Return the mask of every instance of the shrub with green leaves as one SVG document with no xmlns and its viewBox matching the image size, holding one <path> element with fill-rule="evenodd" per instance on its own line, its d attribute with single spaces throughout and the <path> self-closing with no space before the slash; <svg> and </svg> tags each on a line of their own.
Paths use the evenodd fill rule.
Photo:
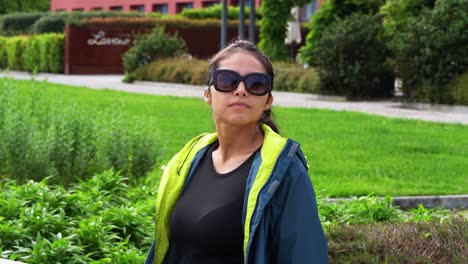
<svg viewBox="0 0 468 264">
<path fill-rule="evenodd" d="M 9 69 L 16 70 L 22 70 L 24 67 L 24 61 L 23 56 L 27 41 L 28 41 L 28 37 L 20 36 L 16 37 L 12 37 L 7 39 L 6 44 L 6 48 L 7 60 Z"/>
<path fill-rule="evenodd" d="M 468 25 L 468 2 L 461 0 L 453 0 L 449 1 L 437 1 L 433 10 L 424 10 L 419 16 L 409 19 L 409 26 L 396 34 L 396 41 L 391 42 L 391 48 L 396 56 L 397 69 L 402 79 L 405 96 L 410 100 L 432 103 L 455 104 L 468 104 L 468 102 L 456 97 L 447 87 L 447 83 L 468 71 L 468 33 L 466 29 Z M 462 90 L 468 90 L 466 83 Z"/>
<path fill-rule="evenodd" d="M 31 28 L 34 23 L 42 17 L 47 15 L 47 13 L 19 13 L 7 14 L 0 17 L 0 35 L 12 35 L 31 34 Z"/>
<path fill-rule="evenodd" d="M 298 56 L 301 62 L 305 64 L 316 66 L 316 46 L 321 37 L 325 35 L 325 31 L 331 27 L 333 23 L 339 19 L 342 19 L 356 12 L 367 14 L 376 14 L 381 6 L 386 2 L 383 0 L 327 0 L 321 4 L 320 9 L 311 17 L 311 21 L 307 24 L 310 30 L 306 38 L 306 44 L 301 48 Z"/>
<path fill-rule="evenodd" d="M 286 37 L 286 31 L 288 19 L 291 17 L 290 10 L 293 5 L 293 1 L 275 0 L 266 0 L 262 2 L 261 11 L 263 18 L 260 22 L 260 35 L 259 48 L 267 54 L 271 60 L 286 60 L 288 57 L 287 49 L 284 45 L 284 40 Z"/>
<path fill-rule="evenodd" d="M 314 51 L 314 58 L 319 70 L 320 80 L 320 91 L 327 94 L 333 94 L 344 95 L 348 97 L 378 97 L 389 96 L 393 88 L 393 74 L 391 68 L 386 62 L 387 50 L 385 45 L 378 37 L 381 27 L 379 21 L 372 15 L 367 15 L 356 13 L 333 23 L 324 33 L 316 45 Z"/>
<path fill-rule="evenodd" d="M 435 4 L 436 0 L 387 0 L 383 6 L 379 9 L 379 15 L 383 17 L 383 32 L 386 42 L 391 46 L 393 42 L 397 42 L 400 40 L 396 37 L 400 31 L 405 31 L 412 26 L 409 19 L 416 17 L 424 10 L 433 8 Z"/>
<path fill-rule="evenodd" d="M 49 185 L 46 179 L 40 182 L 29 181 L 20 185 L 16 181 L 3 179 L 0 182 L 0 257 L 8 259 L 22 261 L 29 263 L 143 263 L 154 236 L 155 191 L 143 184 L 132 185 L 130 180 L 115 172 L 109 170 L 74 184 L 66 189 L 58 185 Z M 467 224 L 466 219 L 450 217 L 446 210 L 418 208 L 412 212 L 402 212 L 391 206 L 391 198 L 381 199 L 371 196 L 333 202 L 320 195 L 317 200 L 322 223 L 325 228 L 329 243 L 329 252 L 331 259 L 341 263 L 350 258 L 381 259 L 395 260 L 401 256 L 405 260 L 413 260 L 407 250 L 417 250 L 425 260 L 455 259 L 463 257 L 463 242 L 466 236 Z M 404 248 L 405 243 L 425 246 Z"/>
<path fill-rule="evenodd" d="M 125 175 L 134 178 L 143 176 L 152 169 L 159 153 L 156 138 L 150 136 L 150 127 L 141 124 L 129 126 L 129 122 L 124 115 L 124 107 L 123 102 L 116 101 L 110 112 L 99 112 L 94 109 L 81 107 L 75 103 L 65 100 L 59 96 L 53 97 L 46 97 L 44 91 L 48 83 L 38 82 L 32 82 L 32 91 L 22 91 L 13 86 L 9 79 L 1 78 L 0 86 L 0 174 L 21 181 L 29 179 L 40 180 L 48 176 L 55 176 L 49 181 L 67 184 L 74 182 L 78 178 L 85 178 L 111 168 L 121 171 Z"/>
<path fill-rule="evenodd" d="M 158 59 L 170 57 L 175 57 L 186 52 L 186 43 L 177 35 L 172 36 L 166 33 L 163 27 L 156 26 L 150 33 L 138 36 L 135 40 L 132 46 L 123 56 L 123 63 L 127 77 L 131 80 L 132 76 L 136 69 L 151 62 Z"/>
<path fill-rule="evenodd" d="M 32 31 L 34 34 L 53 33 L 63 33 L 66 24 L 71 23 L 79 23 L 79 21 L 90 18 L 122 17 L 142 17 L 143 14 L 136 12 L 118 12 L 96 11 L 92 11 L 90 12 L 64 12 L 52 13 L 46 16 L 43 16 L 32 25 Z"/>
<path fill-rule="evenodd" d="M 184 9 L 180 14 L 181 16 L 192 19 L 204 19 L 211 18 L 220 19 L 222 11 L 222 4 L 218 4 L 204 8 L 192 9 Z M 240 9 L 238 6 L 234 7 L 232 6 L 228 6 L 228 10 L 227 15 L 228 19 L 234 20 L 239 19 L 239 15 Z M 246 20 L 250 11 L 250 7 L 245 7 L 244 11 L 246 15 Z M 260 19 L 261 17 L 258 11 L 256 9 L 256 19 Z"/>
<path fill-rule="evenodd" d="M 8 67 L 7 51 L 6 50 L 7 42 L 8 38 L 0 36 L 0 69 L 4 69 Z"/>
<path fill-rule="evenodd" d="M 94 176 L 90 179 L 73 185 L 66 190 L 60 186 L 49 186 L 46 180 L 39 182 L 29 181 L 19 186 L 15 181 L 2 180 L 0 190 L 0 257 L 30 263 L 142 263 L 151 243 L 154 232 L 153 218 L 154 210 L 154 192 L 146 186 L 128 187 L 129 180 L 112 171 L 107 171 Z M 14 213 L 11 209 L 12 205 L 17 205 Z"/>
</svg>

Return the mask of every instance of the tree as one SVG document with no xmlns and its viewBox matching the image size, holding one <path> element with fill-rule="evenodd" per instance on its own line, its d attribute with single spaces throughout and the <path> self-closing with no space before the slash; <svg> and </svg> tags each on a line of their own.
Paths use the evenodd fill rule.
<svg viewBox="0 0 468 264">
<path fill-rule="evenodd" d="M 50 7 L 50 0 L 0 0 L 0 14 L 4 14 L 18 12 L 27 12 L 44 11 L 48 11 Z"/>
</svg>

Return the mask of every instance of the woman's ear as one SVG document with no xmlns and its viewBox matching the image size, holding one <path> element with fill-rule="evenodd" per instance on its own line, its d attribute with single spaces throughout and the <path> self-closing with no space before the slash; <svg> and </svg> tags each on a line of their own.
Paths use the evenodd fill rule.
<svg viewBox="0 0 468 264">
<path fill-rule="evenodd" d="M 264 109 L 264 111 L 266 110 L 270 110 L 271 108 L 272 102 L 273 104 L 274 99 L 272 95 L 269 95 L 269 96 L 266 102 Z"/>
<path fill-rule="evenodd" d="M 211 105 L 211 97 L 210 88 L 208 87 L 207 86 L 204 90 L 204 99 L 207 104 Z"/>
</svg>

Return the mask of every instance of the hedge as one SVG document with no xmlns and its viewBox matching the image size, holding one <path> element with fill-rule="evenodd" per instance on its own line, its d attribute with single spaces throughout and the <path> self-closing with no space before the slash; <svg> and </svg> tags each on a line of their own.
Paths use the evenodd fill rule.
<svg viewBox="0 0 468 264">
<path fill-rule="evenodd" d="M 0 36 L 0 69 L 2 69 L 7 68 L 8 64 L 6 49 L 6 45 L 7 41 L 8 38 Z"/>
<path fill-rule="evenodd" d="M 0 35 L 9 35 L 30 34 L 31 32 L 31 28 L 34 23 L 42 17 L 48 13 L 44 13 L 17 13 L 4 15 L 0 17 Z"/>
<path fill-rule="evenodd" d="M 0 44 L 5 43 L 5 45 L 0 45 L 0 69 L 8 68 L 14 70 L 22 70 L 44 72 L 58 73 L 63 72 L 64 36 L 63 34 L 50 33 L 48 34 L 37 35 L 30 37 L 23 36 L 17 37 L 0 37 Z"/>
<path fill-rule="evenodd" d="M 136 80 L 157 81 L 161 82 L 180 83 L 198 85 L 206 85 L 208 78 L 207 74 L 208 62 L 203 60 L 180 57 L 179 58 L 165 59 L 158 60 L 137 69 L 135 73 Z M 314 68 L 305 69 L 298 65 L 282 62 L 274 62 L 275 75 L 274 86 L 274 91 L 286 91 L 308 93 L 317 93 L 319 84 L 318 75 Z"/>
<path fill-rule="evenodd" d="M 192 19 L 204 19 L 211 18 L 220 19 L 222 12 L 222 4 L 217 4 L 212 6 L 204 8 L 196 9 L 184 9 L 180 14 L 180 16 Z M 238 7 L 228 6 L 227 13 L 227 18 L 231 20 L 235 20 L 239 18 L 240 8 Z M 250 10 L 249 6 L 245 6 L 244 13 L 245 11 L 245 19 L 248 19 Z M 255 13 L 256 19 L 261 19 L 261 15 L 256 8 Z"/>
<path fill-rule="evenodd" d="M 201 27 L 220 27 L 220 19 L 191 19 L 179 17 L 167 16 L 163 16 L 161 17 L 130 17 L 132 18 L 124 17 L 102 18 L 91 18 L 84 20 L 73 20 L 69 22 L 70 25 L 74 25 L 78 26 L 83 25 L 107 25 L 134 26 L 144 27 L 147 26 L 154 26 L 158 25 L 168 27 L 188 28 Z M 232 28 L 236 28 L 238 24 L 238 20 L 228 20 L 228 27 Z"/>
<path fill-rule="evenodd" d="M 28 40 L 28 37 L 22 36 L 18 36 L 16 37 L 12 37 L 7 39 L 6 44 L 6 51 L 7 55 L 8 67 L 12 70 L 22 70 L 24 67 L 24 63 L 23 56 L 25 47 Z"/>
</svg>

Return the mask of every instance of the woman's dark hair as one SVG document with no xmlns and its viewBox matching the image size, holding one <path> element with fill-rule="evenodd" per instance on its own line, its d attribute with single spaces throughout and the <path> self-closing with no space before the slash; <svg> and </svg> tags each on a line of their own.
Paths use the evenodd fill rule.
<svg viewBox="0 0 468 264">
<path fill-rule="evenodd" d="M 264 66 L 266 72 L 271 78 L 271 90 L 273 89 L 274 79 L 274 73 L 272 64 L 268 57 L 254 44 L 247 40 L 235 40 L 228 45 L 209 60 L 208 77 L 208 85 L 210 85 L 213 72 L 218 69 L 221 61 L 226 58 L 232 53 L 240 50 L 249 52 L 252 55 Z M 272 118 L 273 114 L 270 107 L 270 110 L 265 110 L 260 118 L 259 122 L 268 125 L 271 129 L 277 133 L 279 133 L 279 130 Z M 270 90 L 269 96 L 271 96 L 271 92 Z"/>
</svg>

